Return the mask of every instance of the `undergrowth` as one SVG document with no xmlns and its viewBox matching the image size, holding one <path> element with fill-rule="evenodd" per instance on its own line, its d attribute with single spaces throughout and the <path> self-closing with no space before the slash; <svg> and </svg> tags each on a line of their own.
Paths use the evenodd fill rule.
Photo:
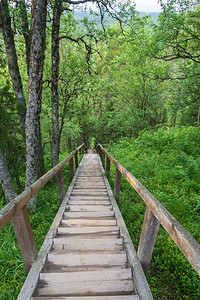
<svg viewBox="0 0 200 300">
<path fill-rule="evenodd" d="M 200 152 L 200 133 L 198 128 L 192 127 L 184 127 L 182 128 L 174 128 L 170 130 L 162 128 L 154 132 L 144 132 L 136 139 L 123 139 L 118 143 L 110 145 L 107 150 L 115 158 L 139 180 L 167 209 L 185 228 L 200 243 Z M 148 279 L 154 298 L 158 300 L 186 299 L 195 300 L 200 299 L 200 278 L 164 229 L 160 226 L 148 275 Z M 120 208 L 135 247 L 137 250 L 146 206 L 127 181 L 123 178 L 122 180 L 119 204 Z M 110 183 L 113 187 L 115 170 L 112 166 Z"/>
</svg>

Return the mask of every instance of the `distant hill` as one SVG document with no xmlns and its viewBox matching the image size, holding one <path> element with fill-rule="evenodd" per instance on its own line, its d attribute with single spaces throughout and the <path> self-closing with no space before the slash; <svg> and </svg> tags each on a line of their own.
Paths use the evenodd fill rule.
<svg viewBox="0 0 200 300">
<path fill-rule="evenodd" d="M 100 15 L 99 17 L 98 12 L 94 12 L 94 14 L 90 13 L 90 11 L 81 11 L 75 10 L 74 12 L 76 20 L 80 22 L 82 20 L 85 18 L 88 18 L 90 22 L 94 22 L 93 21 L 99 26 L 101 25 Z M 116 19 L 113 18 L 108 15 L 110 14 L 106 14 L 104 18 L 104 24 L 105 28 L 109 27 L 112 25 L 117 23 Z M 147 14 L 151 16 L 153 21 L 156 22 L 156 21 L 158 17 L 158 13 L 156 12 L 147 12 L 149 13 L 143 12 L 138 13 L 142 16 L 142 15 Z"/>
</svg>

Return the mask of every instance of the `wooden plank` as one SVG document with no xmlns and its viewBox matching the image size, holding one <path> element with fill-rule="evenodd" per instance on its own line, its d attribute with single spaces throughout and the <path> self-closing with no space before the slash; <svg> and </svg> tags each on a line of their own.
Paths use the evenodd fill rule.
<svg viewBox="0 0 200 300">
<path fill-rule="evenodd" d="M 120 164 L 100 145 L 99 146 L 103 152 L 108 156 L 110 160 L 116 167 L 124 176 L 144 201 L 151 211 L 162 225 L 185 256 L 196 271 L 200 276 L 200 245 L 185 229 L 167 210 L 139 181 L 126 169 Z"/>
<path fill-rule="evenodd" d="M 121 175 L 120 171 L 116 168 L 115 178 L 114 191 L 114 196 L 118 203 L 120 191 L 121 181 Z"/>
<path fill-rule="evenodd" d="M 73 189 L 73 193 L 77 194 L 78 193 L 96 193 L 94 194 L 98 193 L 107 194 L 106 188 L 105 187 L 101 188 L 97 188 L 89 187 L 87 188 L 81 189 L 79 188 Z"/>
<path fill-rule="evenodd" d="M 78 152 L 76 152 L 75 155 L 75 166 L 77 169 L 79 165 L 78 158 Z"/>
<path fill-rule="evenodd" d="M 40 296 L 44 296 L 44 295 L 48 296 L 57 295 L 71 296 L 76 295 L 84 296 L 91 295 L 103 295 L 122 294 L 133 293 L 133 284 L 132 280 L 120 281 L 122 280 L 116 281 L 118 280 L 114 281 L 98 281 L 72 282 L 71 281 L 69 285 L 68 282 L 63 281 L 58 284 L 59 283 L 53 284 L 55 283 L 47 284 L 45 283 L 44 287 L 38 289 L 38 295 Z"/>
<path fill-rule="evenodd" d="M 84 200 L 71 200 L 68 202 L 69 206 L 74 205 L 97 205 L 106 206 L 110 206 L 111 204 L 111 202 L 106 200 L 102 201 L 98 201 L 92 200 L 88 201 Z"/>
<path fill-rule="evenodd" d="M 85 268 L 94 266 L 103 268 L 104 267 L 119 266 L 123 269 L 126 265 L 127 261 L 126 255 L 125 253 L 115 254 L 104 253 L 98 254 L 93 253 L 91 254 L 84 253 L 80 254 L 74 254 L 68 253 L 68 255 L 65 255 L 65 253 L 53 251 L 48 254 L 48 262 L 52 263 L 53 265 L 57 265 L 61 266 L 61 270 L 64 267 L 83 267 Z"/>
<path fill-rule="evenodd" d="M 81 235 L 90 234 L 97 235 L 101 234 L 112 235 L 118 235 L 119 233 L 119 227 L 117 226 L 99 227 L 93 227 L 89 226 L 91 227 L 72 228 L 66 227 L 59 227 L 58 230 L 58 234 L 67 235 Z"/>
<path fill-rule="evenodd" d="M 63 199 L 64 199 L 65 193 L 64 181 L 63 170 L 60 170 L 56 175 L 58 188 L 59 198 L 60 203 L 62 203 Z"/>
<path fill-rule="evenodd" d="M 112 210 L 112 206 L 111 205 L 109 206 L 97 205 L 99 206 L 95 205 L 73 205 L 69 206 L 69 204 L 66 208 L 67 211 L 72 212 L 97 212 L 97 211 L 101 212 L 105 212 L 110 211 Z"/>
<path fill-rule="evenodd" d="M 88 181 L 82 182 L 82 179 L 81 181 L 77 181 L 77 183 L 76 183 L 74 188 L 76 189 L 78 188 L 83 189 L 87 188 L 85 189 L 90 188 L 105 188 L 105 183 L 102 181 L 98 181 L 92 182 Z"/>
<path fill-rule="evenodd" d="M 102 220 L 96 219 L 64 219 L 66 220 L 62 220 L 61 223 L 62 226 L 75 226 L 79 227 L 86 226 L 116 226 L 117 224 L 116 219 L 107 220 L 107 219 Z"/>
<path fill-rule="evenodd" d="M 53 248 L 55 250 L 76 251 L 83 252 L 88 251 L 99 251 L 97 252 L 106 251 L 114 251 L 112 252 L 121 251 L 122 249 L 122 239 L 118 239 L 114 238 L 108 239 L 103 238 L 97 239 L 90 239 L 82 238 L 76 239 L 68 237 L 66 238 L 56 238 L 54 239 Z"/>
<path fill-rule="evenodd" d="M 27 273 L 28 273 L 37 255 L 37 253 L 35 243 L 31 226 L 27 209 L 26 204 L 22 209 L 18 211 L 12 219 L 12 222 L 15 233 L 17 240 L 22 256 Z"/>
<path fill-rule="evenodd" d="M 106 175 L 109 179 L 110 175 L 110 161 L 108 157 L 106 155 Z"/>
<path fill-rule="evenodd" d="M 106 196 L 98 197 L 100 196 L 80 196 L 76 195 L 78 196 L 70 196 L 70 200 L 88 200 L 86 201 L 93 200 L 103 201 L 105 200 L 109 201 L 109 199 L 108 195 Z"/>
<path fill-rule="evenodd" d="M 148 270 L 153 252 L 154 247 L 160 223 L 159 222 L 147 206 L 144 219 L 142 231 L 138 248 L 137 254 L 140 261 L 145 274 L 146 275 Z"/>
<path fill-rule="evenodd" d="M 109 296 L 106 295 L 102 296 L 89 296 L 83 297 L 85 296 L 74 297 L 48 297 L 48 300 L 140 300 L 139 296 L 137 295 L 121 295 Z M 45 297 L 32 297 L 31 300 L 47 300 L 47 298 Z"/>
<path fill-rule="evenodd" d="M 107 196 L 107 192 L 105 191 L 106 192 L 102 191 L 97 191 L 95 190 L 91 191 L 85 190 L 81 190 L 77 191 L 73 190 L 71 194 L 73 196 L 79 195 L 80 196 L 91 196 L 89 197 L 96 196 L 100 197 L 105 196 Z"/>
<path fill-rule="evenodd" d="M 112 280 L 110 281 L 119 280 L 131 280 L 132 278 L 132 273 L 130 268 L 126 268 L 128 269 L 109 269 L 90 271 L 75 272 L 51 273 L 41 273 L 40 276 L 40 280 L 44 281 L 48 284 L 51 283 L 55 283 L 66 282 L 70 283 L 71 282 L 81 282 L 92 281 L 90 282 L 97 281 L 105 281 Z"/>
<path fill-rule="evenodd" d="M 100 219 L 105 218 L 114 217 L 114 213 L 113 211 L 101 212 L 73 212 L 67 211 L 69 212 L 65 212 L 64 215 L 65 218 L 92 218 L 90 219 L 98 218 Z"/>
<path fill-rule="evenodd" d="M 76 183 L 77 184 L 81 184 L 85 183 L 98 184 L 98 183 L 105 184 L 102 176 L 98 178 L 92 178 L 88 177 L 90 178 L 83 177 L 79 178 L 78 176 Z"/>
<path fill-rule="evenodd" d="M 74 176 L 74 161 L 73 157 L 69 160 L 69 163 L 70 177 L 71 182 Z"/>
</svg>

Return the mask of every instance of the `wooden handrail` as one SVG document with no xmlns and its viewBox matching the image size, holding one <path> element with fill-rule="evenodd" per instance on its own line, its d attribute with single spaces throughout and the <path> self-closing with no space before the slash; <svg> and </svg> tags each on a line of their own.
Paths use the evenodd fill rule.
<svg viewBox="0 0 200 300">
<path fill-rule="evenodd" d="M 114 164 L 116 168 L 128 181 L 131 185 L 144 201 L 147 205 L 147 209 L 143 225 L 143 227 L 139 245 L 138 254 L 145 273 L 147 272 L 151 257 L 147 258 L 149 255 L 149 251 L 153 252 L 153 249 L 159 226 L 158 222 L 160 222 L 164 228 L 196 271 L 200 276 L 200 245 L 185 229 L 167 210 L 137 179 L 104 149 L 101 144 L 97 144 L 97 152 L 103 152 L 106 157 Z M 153 232 L 151 231 L 155 231 L 153 238 L 149 236 Z M 154 215 L 157 220 L 155 223 L 153 219 Z M 117 187 L 119 192 L 119 185 L 118 187 Z M 151 230 L 148 229 L 151 227 Z"/>
<path fill-rule="evenodd" d="M 66 158 L 60 163 L 50 170 L 24 191 L 5 206 L 0 212 L 0 230 L 12 219 L 13 226 L 17 239 L 22 256 L 24 261 L 25 267 L 28 273 L 31 267 L 31 266 L 37 255 L 35 243 L 30 222 L 27 209 L 25 204 L 55 175 L 57 175 L 58 189 L 60 202 L 62 202 L 65 193 L 64 184 L 63 172 L 63 168 L 69 161 L 70 173 L 70 179 L 72 180 L 74 173 L 74 161 L 73 157 L 75 157 L 76 168 L 78 165 L 78 152 L 85 148 L 85 143 L 78 147 Z"/>
<path fill-rule="evenodd" d="M 46 173 L 30 186 L 25 189 L 25 191 L 24 191 L 10 202 L 0 211 L 0 228 L 1 230 L 27 202 L 51 179 L 55 175 L 67 164 L 80 149 L 83 148 L 84 144 L 82 144 L 82 145 L 75 149 L 70 155 L 57 165 Z"/>
</svg>

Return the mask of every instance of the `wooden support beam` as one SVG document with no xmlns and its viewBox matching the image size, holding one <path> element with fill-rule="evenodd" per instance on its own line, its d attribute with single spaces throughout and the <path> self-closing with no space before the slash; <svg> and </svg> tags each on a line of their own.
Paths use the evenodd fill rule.
<svg viewBox="0 0 200 300">
<path fill-rule="evenodd" d="M 102 164 L 105 171 L 105 156 L 104 152 L 101 152 L 101 156 Z"/>
<path fill-rule="evenodd" d="M 108 157 L 106 155 L 106 175 L 109 179 L 110 175 L 110 161 Z"/>
<path fill-rule="evenodd" d="M 74 162 L 73 157 L 72 157 L 69 162 L 70 176 L 70 180 L 71 182 L 74 176 Z"/>
<path fill-rule="evenodd" d="M 114 191 L 114 196 L 117 202 L 118 202 L 119 198 L 120 191 L 121 181 L 121 172 L 116 168 L 115 178 Z"/>
<path fill-rule="evenodd" d="M 63 200 L 65 195 L 64 181 L 63 170 L 61 170 L 56 174 L 58 187 L 59 199 L 59 200 L 61 204 Z"/>
<path fill-rule="evenodd" d="M 76 152 L 75 155 L 75 166 L 77 169 L 79 165 L 78 158 L 78 152 Z"/>
<path fill-rule="evenodd" d="M 37 255 L 37 253 L 34 239 L 31 226 L 27 209 L 26 204 L 23 208 L 18 211 L 12 219 L 12 222 L 15 233 L 19 246 L 25 266 L 27 273 L 28 273 Z"/>
<path fill-rule="evenodd" d="M 137 253 L 145 275 L 147 275 L 148 270 L 152 256 L 155 243 L 159 228 L 160 223 L 156 218 L 149 208 L 147 206 L 144 219 L 143 226 L 140 239 L 139 245 Z"/>
</svg>

